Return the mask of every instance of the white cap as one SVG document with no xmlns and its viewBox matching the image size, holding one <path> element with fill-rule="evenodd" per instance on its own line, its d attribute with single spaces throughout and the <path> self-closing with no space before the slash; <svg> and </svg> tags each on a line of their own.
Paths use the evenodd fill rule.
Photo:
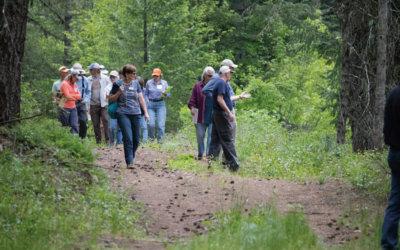
<svg viewBox="0 0 400 250">
<path fill-rule="evenodd" d="M 231 71 L 229 67 L 230 66 L 222 66 L 219 70 L 219 72 L 221 75 L 227 73 Z"/>
<path fill-rule="evenodd" d="M 75 69 L 71 69 L 70 74 L 73 75 L 80 75 L 80 72 L 79 71 Z"/>
<path fill-rule="evenodd" d="M 77 70 L 82 74 L 86 74 L 86 73 L 83 69 L 81 64 L 79 63 L 75 63 L 72 68 L 73 70 Z"/>
<path fill-rule="evenodd" d="M 90 69 L 100 69 L 101 68 L 99 64 L 97 63 L 93 63 L 87 67 Z"/>
<path fill-rule="evenodd" d="M 109 75 L 112 76 L 114 76 L 118 77 L 119 75 L 120 74 L 116 71 L 114 70 L 112 71 L 111 71 Z"/>
<path fill-rule="evenodd" d="M 226 59 L 221 62 L 221 66 L 226 66 L 236 68 L 239 66 L 235 64 L 234 64 L 232 60 L 228 59 Z"/>
</svg>

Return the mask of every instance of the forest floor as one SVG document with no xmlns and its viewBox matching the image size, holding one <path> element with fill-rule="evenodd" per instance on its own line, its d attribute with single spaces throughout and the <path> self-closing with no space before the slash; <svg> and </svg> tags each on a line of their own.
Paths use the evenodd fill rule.
<svg viewBox="0 0 400 250">
<path fill-rule="evenodd" d="M 189 239 L 193 235 L 206 233 L 208 229 L 203 226 L 202 221 L 211 221 L 215 212 L 228 209 L 235 205 L 241 204 L 244 212 L 261 204 L 267 205 L 272 203 L 281 213 L 295 209 L 303 213 L 311 228 L 329 245 L 340 244 L 358 238 L 361 232 L 357 227 L 353 228 L 346 223 L 346 219 L 350 214 L 354 215 L 359 211 L 366 201 L 362 199 L 348 185 L 334 180 L 320 184 L 315 181 L 301 184 L 292 181 L 276 179 L 248 178 L 241 177 L 236 174 L 204 172 L 200 173 L 180 170 L 171 170 L 167 168 L 167 162 L 173 156 L 155 149 L 140 147 L 137 152 L 135 163 L 135 169 L 126 169 L 123 148 L 99 148 L 95 151 L 99 156 L 95 163 L 102 168 L 110 178 L 112 188 L 119 192 L 126 192 L 133 199 L 144 205 L 146 219 L 144 226 L 148 236 L 145 240 L 129 239 L 125 237 L 105 236 L 101 239 L 105 247 L 118 247 L 130 249 L 163 249 L 165 244 L 184 239 Z M 202 166 L 207 169 L 207 162 L 203 159 Z"/>
</svg>

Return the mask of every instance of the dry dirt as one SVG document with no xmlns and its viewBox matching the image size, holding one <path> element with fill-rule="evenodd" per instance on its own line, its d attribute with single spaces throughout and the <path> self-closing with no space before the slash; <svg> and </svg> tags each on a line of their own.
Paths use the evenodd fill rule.
<svg viewBox="0 0 400 250">
<path fill-rule="evenodd" d="M 360 200 L 357 194 L 344 184 L 337 181 L 330 181 L 323 184 L 315 183 L 300 184 L 291 181 L 275 179 L 245 178 L 228 172 L 224 174 L 204 173 L 197 174 L 189 171 L 177 170 L 171 170 L 167 168 L 168 155 L 154 149 L 142 147 L 138 149 L 135 161 L 136 169 L 130 170 L 125 168 L 123 148 L 113 149 L 100 148 L 95 151 L 100 154 L 95 164 L 102 167 L 111 180 L 114 190 L 127 191 L 131 197 L 144 205 L 148 222 L 146 230 L 150 240 L 140 240 L 112 237 L 104 237 L 103 241 L 106 246 L 115 246 L 132 249 L 163 249 L 162 239 L 172 242 L 184 238 L 189 238 L 195 234 L 206 233 L 206 228 L 203 227 L 202 222 L 212 220 L 213 215 L 216 211 L 228 209 L 238 203 L 244 204 L 243 209 L 244 213 L 256 205 L 274 203 L 280 212 L 296 209 L 302 211 L 311 228 L 321 237 L 326 244 L 339 244 L 357 238 L 361 232 L 356 228 L 351 228 L 339 222 L 344 219 L 343 215 L 351 210 L 355 212 L 360 205 Z M 201 164 L 206 168 L 206 161 Z"/>
</svg>

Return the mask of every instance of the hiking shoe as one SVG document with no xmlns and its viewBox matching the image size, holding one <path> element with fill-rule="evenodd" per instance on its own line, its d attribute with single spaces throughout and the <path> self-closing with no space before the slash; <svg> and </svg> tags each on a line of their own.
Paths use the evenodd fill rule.
<svg viewBox="0 0 400 250">
<path fill-rule="evenodd" d="M 234 165 L 236 166 L 229 166 L 229 170 L 232 172 L 237 172 L 239 168 L 239 165 Z"/>
<path fill-rule="evenodd" d="M 198 155 L 197 160 L 202 160 L 203 156 L 202 155 Z"/>
<path fill-rule="evenodd" d="M 127 165 L 127 169 L 135 169 L 134 166 L 134 164 L 132 163 L 128 164 Z"/>
</svg>

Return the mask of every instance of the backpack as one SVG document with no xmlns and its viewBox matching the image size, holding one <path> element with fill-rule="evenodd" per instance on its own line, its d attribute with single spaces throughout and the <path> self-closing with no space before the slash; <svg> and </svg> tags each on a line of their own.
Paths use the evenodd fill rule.
<svg viewBox="0 0 400 250">
<path fill-rule="evenodd" d="M 108 114 L 111 119 L 114 119 L 118 118 L 116 116 L 116 112 L 118 105 L 118 101 L 113 102 L 115 103 L 110 104 L 110 100 L 108 100 Z M 111 94 L 111 90 L 109 94 L 110 96 Z M 117 84 L 120 86 L 120 84 L 116 83 Z"/>
</svg>

